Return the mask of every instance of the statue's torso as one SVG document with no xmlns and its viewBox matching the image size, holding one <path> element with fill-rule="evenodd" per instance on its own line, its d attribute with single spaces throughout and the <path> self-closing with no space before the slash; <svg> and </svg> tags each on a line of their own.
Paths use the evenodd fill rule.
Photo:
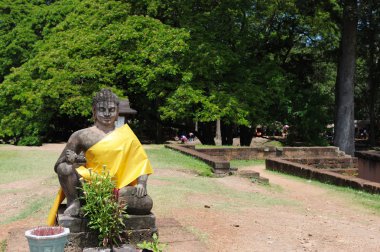
<svg viewBox="0 0 380 252">
<path fill-rule="evenodd" d="M 83 129 L 77 132 L 78 136 L 78 143 L 79 151 L 81 151 L 85 152 L 92 146 L 104 138 L 107 134 L 93 126 L 89 128 Z"/>
<path fill-rule="evenodd" d="M 55 171 L 60 163 L 67 162 L 66 153 L 67 149 L 68 150 L 72 151 L 79 155 L 80 153 L 85 154 L 86 152 L 89 148 L 97 143 L 105 137 L 105 136 L 113 131 L 113 129 L 111 129 L 107 133 L 94 126 L 87 128 L 74 132 L 71 136 L 65 148 L 61 154 L 55 165 Z"/>
</svg>

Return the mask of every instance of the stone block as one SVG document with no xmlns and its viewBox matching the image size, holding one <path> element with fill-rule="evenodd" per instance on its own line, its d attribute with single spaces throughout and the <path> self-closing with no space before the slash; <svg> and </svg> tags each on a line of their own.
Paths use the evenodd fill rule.
<svg viewBox="0 0 380 252">
<path fill-rule="evenodd" d="M 241 177 L 250 178 L 259 178 L 260 176 L 261 175 L 257 172 L 253 171 L 240 171 L 239 174 Z"/>
<path fill-rule="evenodd" d="M 158 231 L 156 225 L 156 220 L 155 216 L 152 213 L 148 215 L 129 215 L 129 216 L 125 221 L 125 226 L 124 237 L 126 238 L 129 243 L 136 244 L 143 241 L 153 241 L 152 237 L 154 233 L 158 233 Z"/>
<path fill-rule="evenodd" d="M 86 248 L 82 250 L 84 251 L 82 252 L 111 252 L 111 248 Z"/>
<path fill-rule="evenodd" d="M 358 161 L 359 177 L 370 181 L 380 183 L 380 157 L 377 153 L 373 154 L 370 152 L 356 152 L 355 154 L 359 157 Z"/>
<path fill-rule="evenodd" d="M 134 246 L 127 244 L 125 244 L 120 247 L 113 247 L 111 251 L 111 248 L 87 248 L 83 249 L 83 252 L 137 252 L 136 248 Z"/>
<path fill-rule="evenodd" d="M 87 223 L 88 223 L 87 219 L 78 217 L 73 217 L 61 214 L 58 214 L 58 224 L 63 227 L 69 228 L 71 233 L 74 233 L 85 232 L 89 231 L 87 227 Z"/>
<path fill-rule="evenodd" d="M 217 169 L 227 169 L 227 171 L 230 167 L 230 163 L 225 161 L 216 161 L 214 164 L 214 168 Z"/>
<path fill-rule="evenodd" d="M 269 184 L 269 179 L 264 177 L 259 176 L 261 177 L 257 178 L 257 181 L 262 184 Z"/>
<path fill-rule="evenodd" d="M 98 239 L 98 235 L 96 233 L 92 232 L 80 232 L 78 233 L 70 233 L 68 237 L 68 243 L 66 247 L 65 251 L 82 251 L 83 248 L 88 247 L 95 247 L 99 245 Z"/>
<path fill-rule="evenodd" d="M 128 230 L 134 230 L 147 229 L 156 228 L 156 223 L 155 225 L 156 220 L 155 216 L 152 213 L 148 215 L 129 215 L 127 216 L 129 217 L 124 220 L 125 228 Z"/>
<path fill-rule="evenodd" d="M 152 237 L 154 233 L 158 234 L 158 229 L 156 228 L 151 228 L 153 229 L 149 229 L 131 230 L 125 230 L 123 236 L 126 237 L 128 242 L 132 244 L 137 244 L 143 241 L 153 241 L 153 239 Z"/>
</svg>

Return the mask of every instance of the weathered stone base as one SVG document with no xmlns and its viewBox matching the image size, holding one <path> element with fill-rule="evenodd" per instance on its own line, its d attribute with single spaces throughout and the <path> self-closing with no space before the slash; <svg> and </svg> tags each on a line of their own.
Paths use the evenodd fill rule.
<svg viewBox="0 0 380 252">
<path fill-rule="evenodd" d="M 151 213 L 147 215 L 128 215 L 128 218 L 124 221 L 125 227 L 129 230 L 152 229 L 151 228 L 156 228 L 155 224 L 156 220 L 155 215 Z"/>
<path fill-rule="evenodd" d="M 137 252 L 136 248 L 134 246 L 130 245 L 123 245 L 123 246 L 110 249 L 111 248 L 86 248 L 82 251 L 85 252 Z"/>
<path fill-rule="evenodd" d="M 88 221 L 86 218 L 76 217 L 67 216 L 62 214 L 59 214 L 58 217 L 58 224 L 61 226 L 66 227 L 70 229 L 70 233 L 77 233 L 86 232 L 90 231 L 87 226 Z"/>
<path fill-rule="evenodd" d="M 70 233 L 68 239 L 68 243 L 66 247 L 65 251 L 73 251 L 71 252 L 82 251 L 84 248 L 89 247 L 97 247 L 99 244 L 98 240 L 98 236 L 96 233 L 92 232 L 79 232 L 77 233 Z"/>
<path fill-rule="evenodd" d="M 259 172 L 252 171 L 248 171 L 242 170 L 243 171 L 239 171 L 237 174 L 242 177 L 248 178 L 254 183 L 258 183 L 267 184 L 269 183 L 269 179 L 262 177 L 261 177 Z"/>
<path fill-rule="evenodd" d="M 124 233 L 124 237 L 126 237 L 128 243 L 132 244 L 136 244 L 135 245 L 143 241 L 153 241 L 153 239 L 152 237 L 154 233 L 158 234 L 158 229 L 156 228 L 152 228 L 148 229 L 130 230 L 125 230 Z"/>
<path fill-rule="evenodd" d="M 132 244 L 136 244 L 143 241 L 152 241 L 152 235 L 156 232 L 158 235 L 158 231 L 156 227 L 156 219 L 153 213 L 151 213 L 147 215 L 128 215 L 128 218 L 124 221 L 125 225 L 126 228 L 124 232 L 124 236 L 127 240 L 128 242 Z"/>
<path fill-rule="evenodd" d="M 62 226 L 70 229 L 69 242 L 65 251 L 81 251 L 87 247 L 96 247 L 98 244 L 98 234 L 90 230 L 87 225 L 88 221 L 86 218 L 66 216 L 62 214 L 58 214 L 58 224 Z M 128 215 L 128 217 L 125 221 L 125 229 L 123 232 L 122 237 L 126 239 L 127 242 L 131 244 L 135 244 L 139 243 L 143 241 L 153 241 L 152 237 L 154 233 L 158 234 L 158 230 L 156 226 L 156 219 L 153 213 L 146 215 Z"/>
</svg>

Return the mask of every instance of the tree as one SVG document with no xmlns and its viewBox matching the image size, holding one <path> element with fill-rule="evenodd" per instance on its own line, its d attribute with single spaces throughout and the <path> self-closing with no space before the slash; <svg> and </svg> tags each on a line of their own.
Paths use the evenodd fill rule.
<svg viewBox="0 0 380 252">
<path fill-rule="evenodd" d="M 342 33 L 340 49 L 340 55 L 338 69 L 336 88 L 336 95 L 335 130 L 334 145 L 338 147 L 347 154 L 353 155 L 355 150 L 354 133 L 354 79 L 355 67 L 356 45 L 357 24 L 358 16 L 357 0 L 345 0 L 343 4 L 343 10 Z"/>
<path fill-rule="evenodd" d="M 378 89 L 380 85 L 380 66 L 379 62 L 380 58 L 380 53 L 379 49 L 380 43 L 380 39 L 379 35 L 380 31 L 380 5 L 377 1 L 367 0 L 362 2 L 361 3 L 358 30 L 358 42 L 361 46 L 358 49 L 357 72 L 358 72 L 355 90 L 355 114 L 357 119 L 369 119 L 369 144 L 375 146 L 378 135 L 377 122 L 380 119 L 377 112 L 379 111 L 380 107 Z"/>
<path fill-rule="evenodd" d="M 0 139 L 26 143 L 25 137 L 32 137 L 35 141 L 64 140 L 71 131 L 90 125 L 91 115 L 90 106 L 92 94 L 102 87 L 110 87 L 121 96 L 128 96 L 133 105 L 139 112 L 133 123 L 149 140 L 161 142 L 168 129 L 175 127 L 193 131 L 197 121 L 202 142 L 212 144 L 216 121 L 221 120 L 223 143 L 230 145 L 239 128 L 242 133 L 242 143 L 249 144 L 252 132 L 256 125 L 290 124 L 289 140 L 306 144 L 326 144 L 321 133 L 333 119 L 333 88 L 336 77 L 337 50 L 339 43 L 340 32 L 337 21 L 342 9 L 336 0 L 306 1 L 293 0 L 271 1 L 258 0 L 214 1 L 183 0 L 130 1 L 70 0 L 44 1 L 6 0 L 0 7 L 0 28 L 0 63 Z M 29 4 L 26 11 L 19 7 L 18 3 Z"/>
<path fill-rule="evenodd" d="M 15 63 L 10 73 L 6 75 L 0 87 L 0 135 L 2 139 L 28 144 L 38 143 L 41 139 L 48 141 L 47 137 L 60 131 L 66 132 L 66 138 L 70 131 L 89 125 L 91 116 L 91 96 L 103 86 L 111 87 L 119 96 L 144 93 L 147 100 L 160 99 L 183 75 L 177 60 L 187 48 L 186 41 L 188 34 L 183 30 L 173 28 L 149 17 L 130 15 L 129 4 L 119 1 L 61 0 L 22 16 L 26 20 L 35 19 L 42 14 L 43 18 L 37 20 L 47 20 L 40 25 L 33 26 L 32 33 L 42 34 L 43 38 L 33 44 L 33 54 L 19 66 Z M 65 13 L 64 17 L 59 16 L 58 21 L 54 23 L 49 18 L 55 20 L 56 16 L 46 14 L 54 11 L 59 13 L 59 8 L 66 4 L 74 8 L 74 11 Z M 29 22 L 20 22 L 20 29 Z"/>
<path fill-rule="evenodd" d="M 253 127 L 258 124 L 280 121 L 284 123 L 291 122 L 293 129 L 307 127 L 308 131 L 298 131 L 297 138 L 316 143 L 330 118 L 327 112 L 333 98 L 326 92 L 331 92 L 330 70 L 334 67 L 334 58 L 328 55 L 335 50 L 339 32 L 329 13 L 336 13 L 334 1 L 315 1 L 311 4 L 305 4 L 301 1 L 254 1 L 250 0 L 230 1 L 195 1 L 162 0 L 132 2 L 132 10 L 137 14 L 144 14 L 158 19 L 167 24 L 188 30 L 190 34 L 189 48 L 182 63 L 191 74 L 186 83 L 182 83 L 174 92 L 169 93 L 168 98 L 161 108 L 162 119 L 174 122 L 214 122 L 219 119 L 222 121 L 222 130 L 228 132 L 236 125 Z M 188 95 L 183 92 L 191 92 L 198 95 Z M 312 106 L 313 112 L 305 113 Z M 310 69 L 306 73 L 298 69 Z"/>
</svg>

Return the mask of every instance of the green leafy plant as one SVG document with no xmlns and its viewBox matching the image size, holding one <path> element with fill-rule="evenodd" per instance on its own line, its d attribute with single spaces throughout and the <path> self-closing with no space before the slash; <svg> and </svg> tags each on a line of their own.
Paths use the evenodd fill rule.
<svg viewBox="0 0 380 252">
<path fill-rule="evenodd" d="M 102 174 L 99 175 L 91 172 L 91 181 L 87 182 L 83 184 L 83 195 L 82 197 L 86 203 L 82 207 L 84 214 L 89 220 L 89 228 L 99 233 L 99 245 L 103 245 L 104 247 L 111 246 L 117 246 L 124 241 L 121 234 L 125 225 L 124 220 L 127 216 L 125 212 L 126 208 L 126 205 L 122 205 L 118 203 L 118 189 L 115 189 L 115 184 L 108 172 L 107 173 L 104 168 Z"/>
<path fill-rule="evenodd" d="M 144 249 L 149 250 L 155 252 L 163 252 L 164 249 L 166 245 L 161 243 L 160 242 L 157 234 L 155 232 L 152 237 L 153 239 L 154 240 L 150 242 L 144 241 L 141 243 L 137 244 L 137 247 L 140 249 Z"/>
</svg>

